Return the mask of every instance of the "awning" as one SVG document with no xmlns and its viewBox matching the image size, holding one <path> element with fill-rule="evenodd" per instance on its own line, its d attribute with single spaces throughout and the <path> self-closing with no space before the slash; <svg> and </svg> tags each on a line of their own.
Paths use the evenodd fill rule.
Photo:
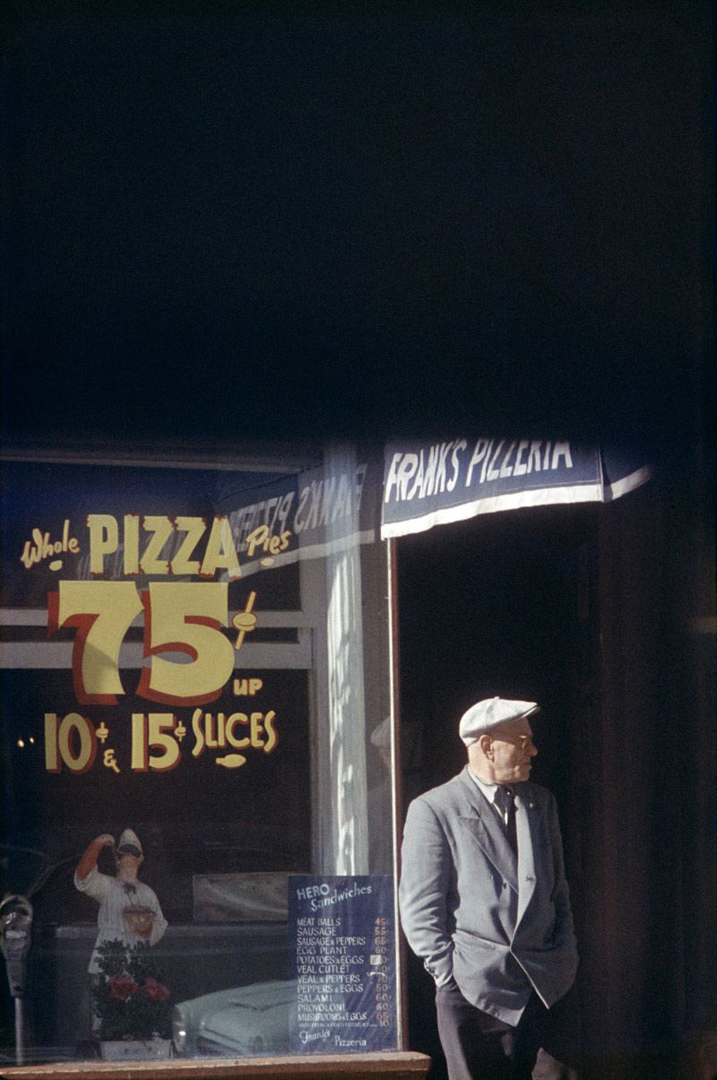
<svg viewBox="0 0 717 1080">
<path fill-rule="evenodd" d="M 620 450 L 589 448 L 566 441 L 460 437 L 433 443 L 392 443 L 386 447 L 381 532 L 382 540 L 427 530 L 435 525 L 464 520 L 481 514 L 533 506 L 594 501 L 609 502 L 633 490 L 650 478 L 651 468 L 632 459 L 630 454 Z"/>
</svg>

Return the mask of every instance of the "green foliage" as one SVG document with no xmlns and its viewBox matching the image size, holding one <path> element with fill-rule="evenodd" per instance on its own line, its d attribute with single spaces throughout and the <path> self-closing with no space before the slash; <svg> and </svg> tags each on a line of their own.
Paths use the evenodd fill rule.
<svg viewBox="0 0 717 1080">
<path fill-rule="evenodd" d="M 99 983 L 93 990 L 96 1014 L 100 1021 L 99 1038 L 106 1040 L 139 1039 L 146 1040 L 156 1035 L 167 1039 L 170 1035 L 171 1003 L 169 991 L 162 982 L 151 958 L 149 945 L 142 942 L 129 946 L 117 938 L 103 943 L 97 948 L 100 970 Z"/>
</svg>

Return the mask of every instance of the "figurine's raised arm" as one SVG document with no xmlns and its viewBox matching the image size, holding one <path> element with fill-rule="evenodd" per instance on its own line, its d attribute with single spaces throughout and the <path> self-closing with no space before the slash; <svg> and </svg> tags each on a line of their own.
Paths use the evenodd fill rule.
<svg viewBox="0 0 717 1080">
<path fill-rule="evenodd" d="M 108 846 L 114 847 L 115 843 L 114 838 L 109 834 L 105 833 L 100 835 L 90 842 L 82 856 L 76 870 L 77 877 L 84 880 L 96 866 L 99 855 L 103 847 Z"/>
</svg>

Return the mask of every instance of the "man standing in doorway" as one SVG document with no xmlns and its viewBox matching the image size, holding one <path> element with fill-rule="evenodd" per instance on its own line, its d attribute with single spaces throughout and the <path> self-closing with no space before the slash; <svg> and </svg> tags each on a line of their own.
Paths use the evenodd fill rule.
<svg viewBox="0 0 717 1080">
<path fill-rule="evenodd" d="M 535 703 L 494 698 L 476 703 L 461 718 L 459 733 L 468 750 L 468 764 L 458 776 L 414 800 L 408 809 L 403 845 L 400 903 L 403 928 L 411 946 L 435 980 L 438 1026 L 451 1080 L 529 1080 L 541 1048 L 545 1050 L 536 1076 L 564 1076 L 555 1040 L 564 1032 L 578 961 L 555 799 L 549 791 L 529 781 L 533 757 L 537 754 L 529 718 L 540 710 Z"/>
</svg>

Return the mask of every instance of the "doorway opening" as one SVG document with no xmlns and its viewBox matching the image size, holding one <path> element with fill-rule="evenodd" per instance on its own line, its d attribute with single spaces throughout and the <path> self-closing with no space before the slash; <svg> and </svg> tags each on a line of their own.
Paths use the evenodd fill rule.
<svg viewBox="0 0 717 1080">
<path fill-rule="evenodd" d="M 580 924 L 581 790 L 586 776 L 582 763 L 597 700 L 596 507 L 583 505 L 539 508 L 484 516 L 401 539 L 398 544 L 398 590 L 400 621 L 400 675 L 404 812 L 413 797 L 456 776 L 466 763 L 466 753 L 457 731 L 460 717 L 473 702 L 492 696 L 537 701 L 543 709 L 533 724 L 538 751 L 531 779 L 551 789 L 558 800 L 576 924 Z M 432 981 L 415 957 L 408 956 L 409 1045 L 434 1057 L 433 1078 L 445 1077 L 435 1022 Z"/>
</svg>

